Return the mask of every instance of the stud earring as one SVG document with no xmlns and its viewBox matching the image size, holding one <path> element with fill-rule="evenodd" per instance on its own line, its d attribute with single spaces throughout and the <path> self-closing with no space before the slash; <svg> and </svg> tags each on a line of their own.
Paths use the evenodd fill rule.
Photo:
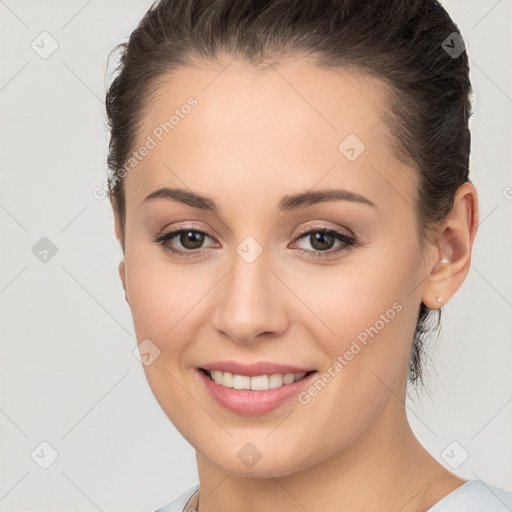
<svg viewBox="0 0 512 512">
<path fill-rule="evenodd" d="M 439 303 L 443 301 L 442 300 L 440 297 L 436 297 L 436 301 Z"/>
</svg>

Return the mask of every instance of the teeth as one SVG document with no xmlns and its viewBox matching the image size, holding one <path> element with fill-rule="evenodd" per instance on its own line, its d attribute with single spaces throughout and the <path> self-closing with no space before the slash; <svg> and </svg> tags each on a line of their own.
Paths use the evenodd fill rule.
<svg viewBox="0 0 512 512">
<path fill-rule="evenodd" d="M 269 389 L 269 376 L 267 375 L 263 375 L 259 376 L 254 376 L 250 378 L 251 384 L 250 386 L 251 390 L 265 390 Z"/>
<path fill-rule="evenodd" d="M 234 375 L 233 380 L 233 388 L 236 389 L 251 389 L 251 378 L 247 376 L 238 375 Z"/>
<path fill-rule="evenodd" d="M 301 373 L 296 374 L 290 373 L 284 375 L 280 373 L 269 375 L 261 375 L 252 377 L 213 370 L 209 371 L 211 377 L 217 384 L 235 389 L 266 390 L 280 387 L 284 385 L 290 384 L 302 378 L 307 374 Z"/>
</svg>

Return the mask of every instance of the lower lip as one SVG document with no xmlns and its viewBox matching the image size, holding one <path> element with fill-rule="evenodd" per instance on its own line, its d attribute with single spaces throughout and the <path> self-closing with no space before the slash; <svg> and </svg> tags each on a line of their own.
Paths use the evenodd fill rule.
<svg viewBox="0 0 512 512">
<path fill-rule="evenodd" d="M 249 416 L 257 416 L 272 411 L 297 394 L 308 384 L 317 372 L 314 372 L 293 383 L 280 386 L 281 387 L 265 390 L 240 390 L 219 385 L 201 370 L 197 370 L 209 393 L 220 405 L 232 412 Z"/>
</svg>

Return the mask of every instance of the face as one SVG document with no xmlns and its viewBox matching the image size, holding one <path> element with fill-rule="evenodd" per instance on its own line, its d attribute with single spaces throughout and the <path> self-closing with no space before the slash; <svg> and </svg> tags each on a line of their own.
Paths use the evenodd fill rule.
<svg viewBox="0 0 512 512">
<path fill-rule="evenodd" d="M 396 158 L 384 119 L 386 108 L 382 82 L 344 70 L 330 71 L 302 61 L 283 62 L 265 72 L 234 61 L 224 69 L 207 65 L 179 70 L 163 83 L 146 113 L 134 150 L 151 146 L 126 178 L 125 283 L 138 343 L 150 353 L 144 369 L 152 391 L 168 418 L 204 458 L 231 472 L 243 475 L 284 475 L 298 471 L 362 442 L 368 432 L 395 428 L 399 418 L 393 393 L 403 396 L 412 341 L 426 268 L 422 263 L 413 207 L 417 184 L 415 172 Z M 216 384 L 198 368 L 210 368 L 219 362 L 240 363 L 235 369 L 237 387 L 246 386 L 250 376 L 296 373 L 298 381 L 264 391 L 228 388 L 230 376 L 218 373 Z M 161 193 L 148 200 L 149 194 L 166 187 L 201 196 L 205 200 Z M 253 386 L 279 384 L 277 377 L 253 379 Z M 272 363 L 293 368 L 247 366 L 258 363 Z M 175 111 L 172 128 L 161 128 Z M 252 466 L 245 456 L 262 457 Z M 328 197 L 317 192 L 342 191 Z"/>
</svg>

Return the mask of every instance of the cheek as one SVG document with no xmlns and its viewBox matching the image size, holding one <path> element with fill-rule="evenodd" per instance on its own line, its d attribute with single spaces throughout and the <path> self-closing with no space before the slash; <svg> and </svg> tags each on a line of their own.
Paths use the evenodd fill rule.
<svg viewBox="0 0 512 512">
<path fill-rule="evenodd" d="M 180 338 L 176 334 L 187 322 L 187 312 L 196 306 L 205 292 L 208 276 L 204 266 L 184 265 L 172 263 L 169 258 L 161 248 L 156 251 L 154 247 L 145 248 L 140 247 L 131 251 L 127 249 L 126 260 L 129 270 L 128 285 L 130 306 L 139 342 L 141 338 L 152 337 L 165 345 L 167 339 L 176 341 Z"/>
<path fill-rule="evenodd" d="M 326 356 L 319 377 L 325 384 L 318 382 L 303 395 L 305 431 L 312 429 L 325 432 L 324 440 L 317 448 L 319 453 L 325 451 L 326 457 L 332 449 L 332 439 L 337 439 L 340 446 L 348 444 L 370 425 L 382 410 L 394 392 L 401 397 L 400 388 L 406 378 L 411 344 L 417 317 L 417 307 L 409 284 L 414 271 L 414 257 L 404 250 L 403 258 L 376 248 L 374 257 L 359 261 L 350 271 L 348 266 L 333 277 L 332 271 L 328 278 L 311 277 L 302 281 L 303 287 L 299 294 L 308 292 L 308 305 L 323 320 L 303 323 L 306 328 L 311 327 L 310 334 Z"/>
<path fill-rule="evenodd" d="M 147 338 L 156 345 L 159 355 L 151 364 L 143 367 L 148 381 L 153 392 L 165 412 L 175 410 L 177 402 L 185 406 L 191 398 L 183 393 L 182 387 L 173 377 L 181 381 L 183 370 L 191 365 L 188 354 L 190 345 L 197 338 L 207 316 L 204 309 L 207 304 L 207 292 L 213 288 L 218 280 L 218 273 L 206 264 L 181 264 L 172 262 L 163 250 L 144 247 L 142 242 L 137 246 L 126 250 L 126 260 L 129 271 L 129 301 L 138 344 Z"/>
<path fill-rule="evenodd" d="M 200 327 L 197 323 L 191 324 L 198 317 L 195 308 L 201 308 L 201 298 L 205 293 L 205 283 L 206 275 L 201 276 L 192 272 L 190 267 L 170 263 L 165 256 L 156 255 L 155 251 L 140 249 L 126 252 L 127 266 L 130 270 L 129 279 L 129 300 L 138 344 L 148 338 L 158 348 L 159 354 L 150 365 L 142 365 L 146 378 L 154 396 L 162 409 L 186 439 L 194 429 L 194 424 L 200 422 L 201 409 L 192 407 L 190 394 L 184 390 L 190 386 L 183 384 L 182 364 L 187 345 L 193 340 Z"/>
<path fill-rule="evenodd" d="M 298 296 L 307 297 L 306 304 L 317 315 L 307 314 L 313 320 L 302 323 L 303 327 L 310 330 L 311 339 L 315 339 L 327 355 L 326 364 L 333 364 L 341 356 L 347 380 L 350 376 L 351 385 L 366 377 L 371 369 L 385 381 L 392 383 L 407 370 L 410 350 L 418 312 L 418 297 L 412 292 L 419 279 L 417 266 L 418 254 L 414 246 L 405 243 L 402 236 L 402 241 L 396 239 L 391 243 L 364 249 L 359 254 L 355 253 L 336 269 L 319 269 L 312 271 L 299 280 L 295 278 L 296 286 L 294 290 Z M 365 381 L 365 388 L 373 381 L 375 386 L 382 386 L 375 375 L 371 375 L 370 379 Z"/>
</svg>

